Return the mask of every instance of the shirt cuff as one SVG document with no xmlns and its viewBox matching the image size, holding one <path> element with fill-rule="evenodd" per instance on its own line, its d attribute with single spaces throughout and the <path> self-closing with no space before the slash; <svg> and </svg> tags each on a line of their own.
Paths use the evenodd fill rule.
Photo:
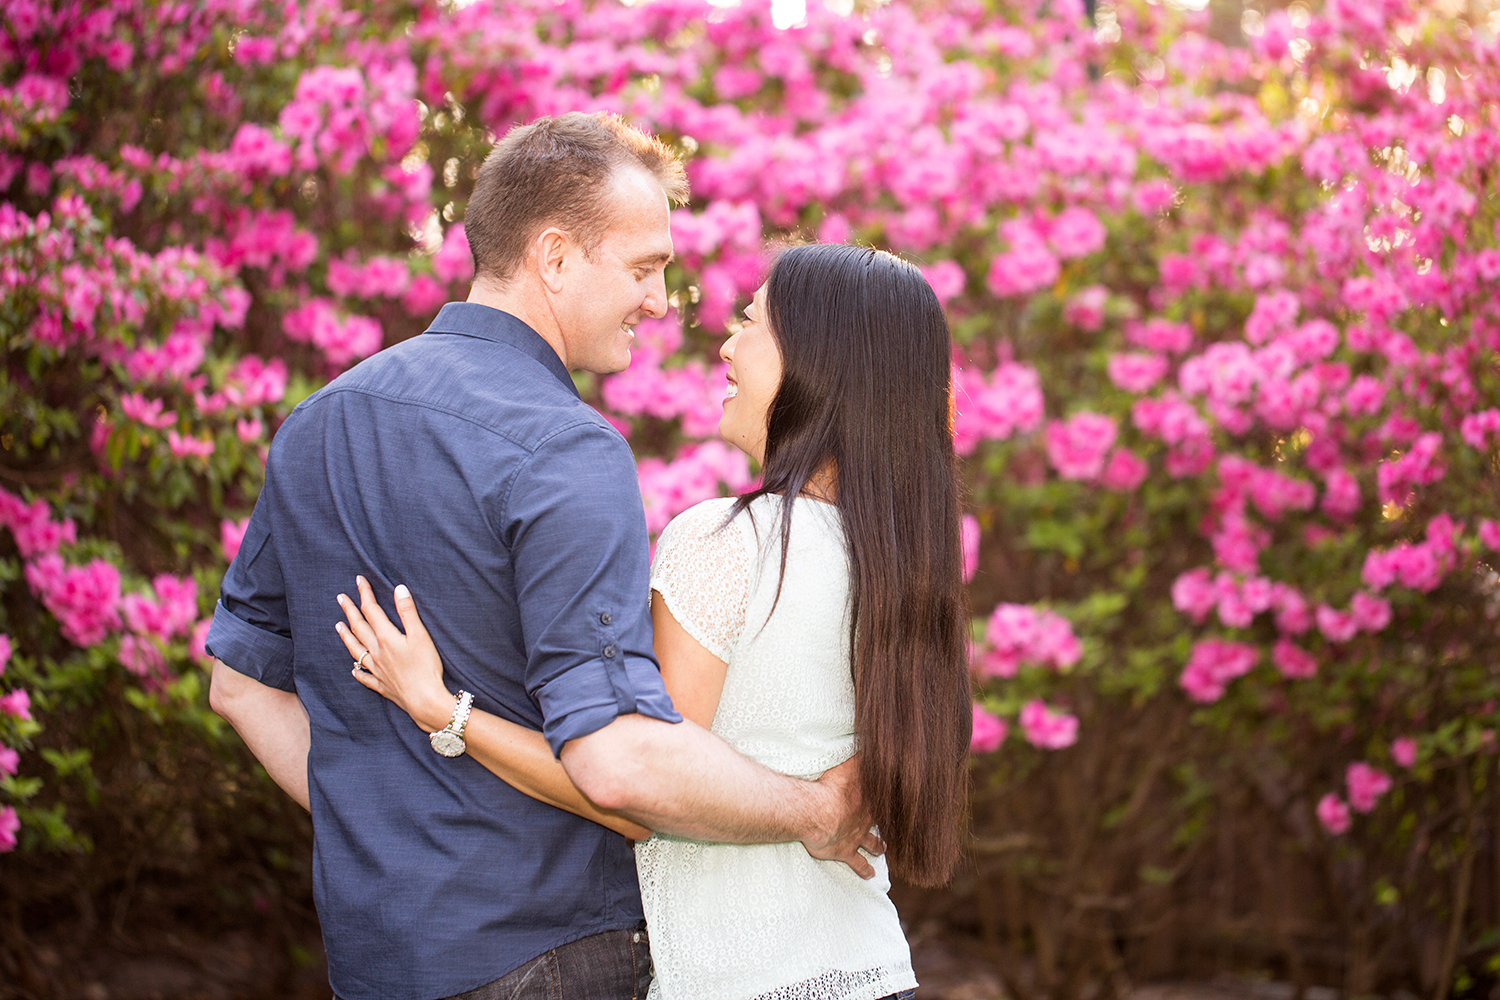
<svg viewBox="0 0 1500 1000">
<path fill-rule="evenodd" d="M 654 663 L 634 657 L 622 657 L 622 664 L 601 657 L 581 664 L 550 680 L 533 693 L 544 717 L 543 733 L 556 757 L 567 741 L 585 736 L 605 727 L 620 715 L 638 714 L 670 723 L 682 722 L 682 717 L 673 706 Z"/>
<path fill-rule="evenodd" d="M 293 672 L 293 639 L 248 623 L 226 609 L 221 602 L 217 602 L 214 616 L 205 641 L 205 651 L 236 671 L 268 686 L 287 691 L 295 691 Z"/>
</svg>

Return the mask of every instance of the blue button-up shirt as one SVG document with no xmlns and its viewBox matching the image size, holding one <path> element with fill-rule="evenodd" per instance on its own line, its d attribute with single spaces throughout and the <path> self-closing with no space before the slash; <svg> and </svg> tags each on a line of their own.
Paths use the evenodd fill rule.
<svg viewBox="0 0 1500 1000">
<path fill-rule="evenodd" d="M 350 677 L 351 659 L 332 627 L 341 615 L 334 595 L 354 592 L 355 574 L 365 574 L 395 622 L 390 593 L 400 582 L 408 585 L 444 662 L 447 684 L 474 693 L 475 707 L 543 732 L 555 751 L 628 712 L 679 722 L 658 672 L 649 621 L 647 533 L 633 458 L 624 439 L 580 397 L 556 353 L 527 325 L 506 313 L 476 304 L 450 303 L 424 334 L 367 359 L 300 404 L 279 429 L 269 453 L 264 486 L 224 585 L 206 645 L 226 665 L 265 684 L 298 694 L 310 718 L 309 782 L 313 823 L 315 893 L 334 991 L 350 1000 L 429 1000 L 471 990 L 560 944 L 642 920 L 633 855 L 622 836 L 517 792 L 467 756 L 444 758 L 406 713 Z"/>
</svg>

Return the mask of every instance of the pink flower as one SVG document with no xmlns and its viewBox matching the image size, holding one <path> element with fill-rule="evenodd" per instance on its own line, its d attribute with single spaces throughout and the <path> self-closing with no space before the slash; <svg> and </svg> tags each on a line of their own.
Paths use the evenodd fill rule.
<svg viewBox="0 0 1500 1000">
<path fill-rule="evenodd" d="M 284 397 L 288 381 L 288 370 L 282 359 L 274 359 L 268 362 L 255 355 L 244 355 L 230 370 L 225 380 L 224 395 L 229 403 L 246 409 L 266 404 L 275 404 Z"/>
<path fill-rule="evenodd" d="M 1373 549 L 1368 552 L 1362 570 L 1362 580 L 1367 588 L 1377 591 L 1382 590 L 1396 582 L 1419 591 L 1428 592 L 1436 588 L 1448 571 L 1450 560 L 1439 552 L 1438 548 L 1430 541 L 1422 543 L 1403 543 L 1386 550 Z"/>
<path fill-rule="evenodd" d="M 1058 257 L 1065 260 L 1086 256 L 1104 247 L 1107 231 L 1096 215 L 1087 208 L 1075 206 L 1066 209 L 1051 221 L 1048 233 L 1048 240 Z"/>
<path fill-rule="evenodd" d="M 1254 345 L 1264 344 L 1279 334 L 1289 330 L 1295 321 L 1300 308 L 1300 300 L 1294 292 L 1281 290 L 1260 293 L 1245 326 L 1245 340 Z"/>
<path fill-rule="evenodd" d="M 1392 610 L 1388 601 L 1362 591 L 1356 593 L 1351 600 L 1350 614 L 1359 629 L 1371 633 L 1384 629 L 1391 622 Z"/>
<path fill-rule="evenodd" d="M 1249 485 L 1250 496 L 1257 509 L 1270 520 L 1279 519 L 1286 510 L 1308 510 L 1312 508 L 1316 495 L 1315 487 L 1309 482 L 1283 474 L 1273 469 L 1257 469 Z"/>
<path fill-rule="evenodd" d="M 1391 742 L 1390 751 L 1392 758 L 1399 766 L 1409 769 L 1413 767 L 1416 761 L 1417 751 L 1417 741 L 1410 737 L 1398 737 Z"/>
<path fill-rule="evenodd" d="M 1346 612 L 1338 612 L 1326 604 L 1319 604 L 1315 613 L 1316 623 L 1321 633 L 1331 642 L 1340 643 L 1349 641 L 1358 631 L 1358 624 L 1353 614 Z"/>
<path fill-rule="evenodd" d="M 1259 658 L 1259 652 L 1254 646 L 1217 639 L 1206 639 L 1195 644 L 1185 667 L 1179 678 L 1179 684 L 1193 701 L 1212 702 L 1222 697 L 1229 682 L 1250 672 Z"/>
<path fill-rule="evenodd" d="M 947 302 L 963 293 L 966 282 L 966 276 L 961 266 L 951 260 L 942 260 L 929 265 L 922 266 L 921 270 L 940 302 Z M 757 215 L 756 228 L 757 239 L 759 238 L 760 224 Z"/>
<path fill-rule="evenodd" d="M 139 394 L 129 394 L 121 398 L 121 411 L 128 418 L 149 427 L 160 429 L 172 426 L 178 417 L 175 411 L 163 411 L 164 402 L 160 399 L 148 400 Z"/>
<path fill-rule="evenodd" d="M 356 359 L 369 356 L 380 349 L 384 333 L 379 322 L 371 317 L 353 315 L 341 316 L 330 300 L 316 297 L 284 314 L 282 318 L 283 331 L 290 339 L 311 343 L 322 350 L 332 365 L 344 366 Z"/>
<path fill-rule="evenodd" d="M 207 635 L 212 623 L 212 617 L 200 620 L 193 628 L 188 639 L 188 652 L 199 666 L 209 670 L 213 665 L 213 657 L 208 654 L 205 647 Z"/>
<path fill-rule="evenodd" d="M 1272 648 L 1272 663 L 1284 677 L 1290 679 L 1306 679 L 1316 675 L 1318 667 L 1317 659 L 1309 652 L 1285 638 L 1280 638 Z"/>
<path fill-rule="evenodd" d="M 1279 631 L 1292 635 L 1300 635 L 1311 629 L 1313 622 L 1313 616 L 1305 599 L 1296 588 L 1286 584 L 1276 584 L 1272 604 L 1276 611 L 1276 624 Z"/>
<path fill-rule="evenodd" d="M 974 703 L 970 753 L 987 753 L 995 751 L 1006 737 L 1008 727 L 1003 720 L 991 714 L 979 705 Z"/>
<path fill-rule="evenodd" d="M 213 454 L 215 447 L 214 440 L 191 437 L 186 437 L 180 434 L 175 430 L 170 430 L 167 435 L 170 450 L 174 456 L 181 458 L 190 457 L 206 458 Z"/>
<path fill-rule="evenodd" d="M 249 522 L 249 517 L 236 521 L 225 518 L 221 523 L 221 551 L 226 562 L 232 562 L 237 554 Z"/>
<path fill-rule="evenodd" d="M 1367 813 L 1373 810 L 1378 801 L 1392 786 L 1391 778 L 1385 773 L 1363 762 L 1355 762 L 1350 764 L 1346 770 L 1346 783 L 1350 805 L 1356 812 Z"/>
<path fill-rule="evenodd" d="M 433 272 L 439 281 L 448 284 L 460 280 L 468 280 L 473 274 L 473 258 L 462 223 L 447 228 L 441 248 L 431 258 Z"/>
<path fill-rule="evenodd" d="M 430 275 L 420 274 L 413 278 L 402 298 L 401 305 L 406 312 L 416 316 L 426 316 L 439 306 L 448 301 L 447 289 Z"/>
<path fill-rule="evenodd" d="M 1174 187 L 1167 180 L 1158 178 L 1138 184 L 1132 192 L 1132 203 L 1138 212 L 1144 215 L 1154 215 L 1172 207 L 1176 194 Z"/>
<path fill-rule="evenodd" d="M 1477 531 L 1479 539 L 1484 545 L 1494 551 L 1500 552 L 1500 523 L 1490 519 L 1482 519 L 1477 526 Z"/>
<path fill-rule="evenodd" d="M 26 558 L 54 552 L 64 543 L 73 544 L 76 540 L 76 524 L 70 519 L 52 521 L 50 506 L 42 499 L 27 505 L 18 497 L 0 488 L 0 523 L 11 530 L 21 555 Z"/>
<path fill-rule="evenodd" d="M 30 709 L 30 698 L 27 690 L 18 688 L 0 697 L 0 715 L 8 715 L 21 720 L 32 720 Z"/>
<path fill-rule="evenodd" d="M 1321 504 L 1322 510 L 1331 517 L 1338 520 L 1346 520 L 1351 517 L 1358 511 L 1361 501 L 1360 489 L 1357 479 L 1344 468 L 1336 468 L 1329 472 L 1325 480 L 1325 489 Z"/>
<path fill-rule="evenodd" d="M 1431 432 L 1420 435 L 1409 450 L 1395 459 L 1380 463 L 1376 471 L 1380 503 L 1404 504 L 1414 487 L 1436 482 L 1444 477 L 1446 465 L 1437 457 L 1442 446 L 1442 434 Z"/>
<path fill-rule="evenodd" d="M 58 555 L 51 553 L 26 565 L 25 574 L 31 588 L 58 620 L 64 637 L 79 647 L 95 646 L 109 632 L 119 628 L 120 580 L 118 570 L 105 560 L 96 559 L 83 566 L 67 566 Z"/>
<path fill-rule="evenodd" d="M 119 655 L 121 662 L 130 673 L 143 678 L 161 677 L 166 674 L 165 662 L 161 649 L 155 641 L 134 635 L 128 635 L 122 638 Z"/>
<path fill-rule="evenodd" d="M 1208 569 L 1200 567 L 1180 574 L 1172 585 L 1171 592 L 1174 607 L 1188 616 L 1196 623 L 1201 623 L 1218 602 L 1219 592 Z"/>
<path fill-rule="evenodd" d="M 19 754 L 14 748 L 0 746 L 0 773 L 14 776 L 17 772 L 19 764 Z"/>
<path fill-rule="evenodd" d="M 1231 571 L 1244 574 L 1255 574 L 1259 567 L 1259 553 L 1271 541 L 1269 532 L 1252 524 L 1243 514 L 1233 514 L 1225 516 L 1219 529 L 1211 534 L 1210 539 L 1217 561 Z"/>
<path fill-rule="evenodd" d="M 0 807 L 0 854 L 14 850 L 17 844 L 16 834 L 20 827 L 19 819 L 14 808 L 10 806 Z"/>
<path fill-rule="evenodd" d="M 186 633 L 197 619 L 197 583 L 190 577 L 177 578 L 169 574 L 160 574 L 151 581 L 156 599 L 139 594 L 126 595 L 122 600 L 125 623 L 132 632 L 165 640 Z"/>
<path fill-rule="evenodd" d="M 236 420 L 236 432 L 240 441 L 247 444 L 260 439 L 264 433 L 264 425 L 259 418 Z"/>
<path fill-rule="evenodd" d="M 963 578 L 965 582 L 971 581 L 977 571 L 980 539 L 980 526 L 974 515 L 964 514 L 961 520 L 961 545 Z M 0 661 L 2 667 L 4 661 Z"/>
<path fill-rule="evenodd" d="M 1460 434 L 1464 441 L 1477 450 L 1483 451 L 1487 449 L 1489 436 L 1500 433 L 1500 409 L 1493 408 L 1466 415 L 1460 424 Z"/>
<path fill-rule="evenodd" d="M 1094 332 L 1102 328 L 1105 318 L 1105 307 L 1108 297 L 1108 291 L 1103 285 L 1092 285 L 1081 289 L 1072 296 L 1063 307 L 1063 317 L 1064 321 L 1082 330 Z"/>
<path fill-rule="evenodd" d="M 1004 440 L 1019 431 L 1023 432 L 1035 429 L 1043 419 L 1044 405 L 1039 376 L 1034 368 L 1014 362 L 1006 362 L 998 366 L 988 382 L 981 373 L 959 368 L 955 373 L 955 406 L 954 433 L 955 449 L 961 454 L 971 453 L 981 440 Z"/>
<path fill-rule="evenodd" d="M 1075 716 L 1051 709 L 1040 699 L 1032 699 L 1022 708 L 1019 719 L 1026 740 L 1036 747 L 1044 749 L 1061 749 L 1072 745 L 1077 741 L 1078 721 Z"/>
<path fill-rule="evenodd" d="M 1124 448 L 1118 448 L 1112 452 L 1101 477 L 1101 482 L 1107 489 L 1125 492 L 1134 491 L 1143 483 L 1149 472 L 1149 464 L 1133 452 Z"/>
<path fill-rule="evenodd" d="M 1337 836 L 1347 832 L 1351 824 L 1351 816 L 1348 808 L 1338 796 L 1332 793 L 1323 795 L 1316 808 L 1317 819 L 1330 834 Z"/>
<path fill-rule="evenodd" d="M 1157 437 L 1172 446 L 1207 438 L 1209 426 L 1195 406 L 1169 390 L 1159 397 L 1138 399 L 1132 406 L 1132 419 L 1137 428 L 1149 436 Z"/>
<path fill-rule="evenodd" d="M 1158 354 L 1133 352 L 1112 354 L 1107 363 L 1107 372 L 1111 381 L 1120 388 L 1133 393 L 1143 393 L 1156 384 L 1167 371 L 1169 364 L 1166 358 Z"/>
<path fill-rule="evenodd" d="M 1191 347 L 1194 339 L 1194 331 L 1188 323 L 1170 321 L 1163 318 L 1153 318 L 1143 323 L 1133 322 L 1126 325 L 1126 338 L 1132 345 L 1152 351 L 1179 353 L 1186 351 Z"/>
<path fill-rule="evenodd" d="M 1113 418 L 1082 410 L 1064 421 L 1050 421 L 1045 433 L 1045 444 L 1049 460 L 1062 478 L 1074 480 L 1096 480 L 1103 471 L 1105 457 L 1114 442 L 1118 428 Z"/>
<path fill-rule="evenodd" d="M 1384 384 L 1372 375 L 1358 375 L 1344 392 L 1343 399 L 1345 408 L 1353 415 L 1372 415 L 1378 412 L 1383 404 L 1387 390 Z"/>
<path fill-rule="evenodd" d="M 994 256 L 985 283 L 995 296 L 1002 298 L 1024 295 L 1050 286 L 1056 282 L 1061 272 L 1059 261 L 1047 248 L 1039 235 L 1026 223 L 1013 220 L 1002 225 L 1002 233 L 1010 243 L 1011 249 Z"/>
</svg>

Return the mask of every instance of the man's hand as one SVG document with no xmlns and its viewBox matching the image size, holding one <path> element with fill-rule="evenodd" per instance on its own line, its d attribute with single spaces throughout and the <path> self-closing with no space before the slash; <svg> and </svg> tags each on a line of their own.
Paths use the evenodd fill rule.
<svg viewBox="0 0 1500 1000">
<path fill-rule="evenodd" d="M 817 784 L 828 793 L 827 825 L 800 839 L 812 858 L 845 862 L 862 878 L 869 879 L 875 875 L 875 870 L 860 849 L 871 855 L 884 854 L 885 844 L 871 829 L 871 818 L 862 801 L 856 755 L 824 773 Z"/>
</svg>

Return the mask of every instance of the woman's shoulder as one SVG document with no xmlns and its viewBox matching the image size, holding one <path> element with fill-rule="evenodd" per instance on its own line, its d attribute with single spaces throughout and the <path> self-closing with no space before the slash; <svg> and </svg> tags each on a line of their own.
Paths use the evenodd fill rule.
<svg viewBox="0 0 1500 1000">
<path fill-rule="evenodd" d="M 685 544 L 700 543 L 720 535 L 726 543 L 741 544 L 749 517 L 746 511 L 734 512 L 735 497 L 718 497 L 703 501 L 677 514 L 662 531 L 658 545 L 679 546 Z"/>
</svg>

